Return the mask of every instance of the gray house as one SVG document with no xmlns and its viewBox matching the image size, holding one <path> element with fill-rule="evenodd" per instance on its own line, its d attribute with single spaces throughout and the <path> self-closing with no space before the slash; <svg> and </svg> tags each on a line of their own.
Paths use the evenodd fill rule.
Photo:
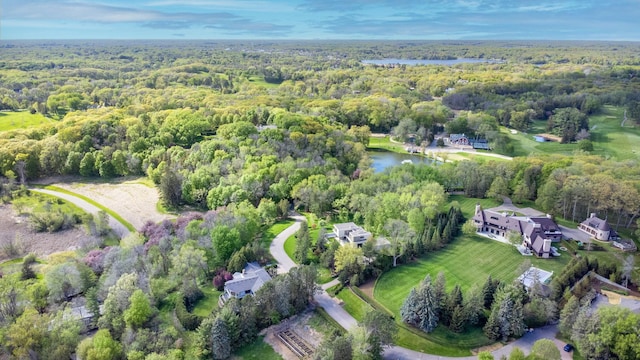
<svg viewBox="0 0 640 360">
<path fill-rule="evenodd" d="M 248 263 L 241 273 L 237 272 L 233 274 L 233 279 L 226 282 L 224 286 L 224 292 L 220 296 L 219 304 L 222 305 L 228 300 L 233 297 L 240 299 L 247 295 L 253 295 L 267 282 L 271 280 L 271 277 L 264 268 L 260 267 L 257 263 L 253 262 L 254 263 Z"/>
<path fill-rule="evenodd" d="M 333 229 L 336 236 L 342 243 L 349 242 L 357 246 L 361 246 L 373 235 L 359 226 L 358 226 L 352 222 L 344 223 L 334 224 Z"/>
</svg>

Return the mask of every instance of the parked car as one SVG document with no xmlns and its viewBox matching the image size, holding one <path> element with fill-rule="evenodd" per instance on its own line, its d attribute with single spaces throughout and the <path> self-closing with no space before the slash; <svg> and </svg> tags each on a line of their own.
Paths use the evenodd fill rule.
<svg viewBox="0 0 640 360">
<path fill-rule="evenodd" d="M 571 352 L 574 348 L 575 347 L 571 344 L 566 344 L 563 349 L 564 349 L 565 352 Z"/>
</svg>

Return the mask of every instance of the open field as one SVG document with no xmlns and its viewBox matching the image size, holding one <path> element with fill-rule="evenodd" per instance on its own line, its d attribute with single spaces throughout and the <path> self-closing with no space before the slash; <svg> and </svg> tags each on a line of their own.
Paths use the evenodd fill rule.
<svg viewBox="0 0 640 360">
<path fill-rule="evenodd" d="M 634 124 L 632 120 L 628 120 L 622 128 L 621 124 L 624 117 L 624 108 L 609 106 L 604 106 L 599 113 L 589 117 L 589 122 L 591 137 L 594 147 L 593 154 L 609 157 L 619 160 L 632 159 L 640 159 L 640 128 Z M 507 128 L 501 128 L 502 132 L 508 135 L 513 141 L 516 156 L 527 156 L 531 154 L 558 154 L 571 155 L 578 147 L 577 143 L 569 144 L 562 144 L 555 142 L 538 143 L 533 138 L 534 134 L 546 132 L 546 121 L 535 121 L 531 130 L 527 133 L 518 132 L 517 134 L 511 134 Z"/>
<path fill-rule="evenodd" d="M 41 126 L 41 125 L 53 122 L 53 120 L 47 118 L 40 113 L 32 114 L 28 111 L 20 111 L 16 112 L 4 111 L 0 111 L 0 132 L 18 129 L 24 129 L 28 128 Z"/>
<path fill-rule="evenodd" d="M 174 216 L 161 213 L 156 206 L 159 200 L 159 194 L 156 188 L 147 186 L 134 180 L 119 182 L 84 182 L 54 183 L 53 185 L 72 192 L 86 197 L 113 211 L 138 230 L 148 221 L 157 222 L 167 219 L 175 218 Z"/>
<path fill-rule="evenodd" d="M 29 229 L 25 217 L 17 216 L 10 205 L 0 205 L 0 242 L 0 247 L 4 247 L 11 242 L 15 243 L 19 248 L 22 254 L 34 253 L 39 257 L 44 257 L 53 253 L 64 251 L 72 251 L 82 247 L 84 244 L 95 244 L 100 242 L 100 239 L 87 234 L 85 230 L 77 227 L 72 229 L 51 233 L 45 232 L 37 233 Z M 4 254 L 4 251 L 0 251 L 0 261 L 10 258 Z"/>
<path fill-rule="evenodd" d="M 197 302 L 193 310 L 193 313 L 204 318 L 211 314 L 212 310 L 218 308 L 218 303 L 219 297 L 223 292 L 216 290 L 210 283 L 200 288 L 204 292 L 204 297 Z"/>
</svg>

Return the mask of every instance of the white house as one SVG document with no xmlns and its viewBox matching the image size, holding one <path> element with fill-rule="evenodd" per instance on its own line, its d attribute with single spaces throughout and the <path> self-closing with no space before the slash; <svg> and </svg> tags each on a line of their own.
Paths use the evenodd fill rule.
<svg viewBox="0 0 640 360">
<path fill-rule="evenodd" d="M 357 246 L 362 246 L 372 235 L 371 233 L 365 230 L 361 227 L 351 222 L 345 223 L 334 224 L 333 229 L 336 236 L 340 241 L 345 242 L 349 242 Z"/>
<path fill-rule="evenodd" d="M 228 281 L 224 285 L 224 291 L 220 298 L 220 306 L 229 299 L 233 297 L 240 299 L 247 295 L 253 295 L 267 282 L 271 280 L 271 276 L 267 273 L 265 269 L 261 267 L 256 263 L 248 263 L 241 273 L 237 272 L 233 274 L 233 279 Z"/>
</svg>

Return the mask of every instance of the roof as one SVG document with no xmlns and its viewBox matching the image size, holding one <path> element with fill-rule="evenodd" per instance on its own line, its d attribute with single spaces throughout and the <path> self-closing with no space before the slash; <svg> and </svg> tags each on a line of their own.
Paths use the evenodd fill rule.
<svg viewBox="0 0 640 360">
<path fill-rule="evenodd" d="M 340 231 L 351 230 L 355 228 L 359 228 L 356 224 L 352 222 L 347 222 L 349 223 L 342 223 L 334 224 L 334 228 L 338 229 Z"/>
<path fill-rule="evenodd" d="M 271 276 L 262 268 L 256 263 L 248 263 L 242 273 L 237 272 L 233 274 L 233 280 L 228 281 L 224 284 L 225 289 L 237 294 L 246 292 L 250 290 L 254 293 L 267 282 L 271 280 Z"/>
<path fill-rule="evenodd" d="M 534 223 L 539 224 L 541 229 L 546 233 L 547 232 L 559 232 L 561 231 L 559 227 L 552 219 L 545 217 L 532 217 L 528 219 Z"/>
<path fill-rule="evenodd" d="M 506 213 L 500 213 L 492 211 L 487 210 L 483 210 L 476 215 L 474 215 L 474 220 L 478 220 L 491 225 L 500 227 L 508 230 L 515 231 L 521 233 L 523 232 L 522 226 L 520 220 Z"/>
<path fill-rule="evenodd" d="M 464 134 L 450 134 L 449 138 L 450 138 L 451 141 L 457 141 L 464 138 L 465 139 L 467 139 L 467 136 Z"/>
<path fill-rule="evenodd" d="M 553 274 L 553 272 L 549 272 L 535 267 L 531 267 L 518 277 L 518 279 L 525 287 L 530 288 L 534 283 L 536 278 L 542 284 L 547 283 Z"/>
<path fill-rule="evenodd" d="M 582 224 L 589 227 L 603 231 L 611 231 L 611 229 L 607 221 L 594 216 L 588 218 L 581 223 Z"/>
</svg>

